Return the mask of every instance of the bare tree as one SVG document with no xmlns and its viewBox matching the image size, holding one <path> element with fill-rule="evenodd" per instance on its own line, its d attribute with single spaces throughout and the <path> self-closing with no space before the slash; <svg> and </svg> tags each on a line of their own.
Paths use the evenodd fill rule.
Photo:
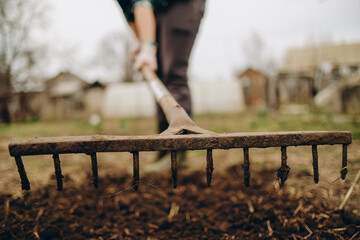
<svg viewBox="0 0 360 240">
<path fill-rule="evenodd" d="M 263 72 L 269 76 L 271 76 L 275 75 L 277 69 L 277 65 L 276 61 L 272 58 L 268 51 L 267 47 L 263 39 L 260 34 L 259 34 L 255 32 L 250 35 L 248 39 L 244 41 L 242 45 L 243 49 L 242 48 L 244 56 L 245 55 L 248 67 L 250 67 L 259 70 Z"/>
<path fill-rule="evenodd" d="M 20 87 L 25 85 L 25 83 L 32 80 L 31 75 L 31 71 L 36 64 L 36 60 L 42 51 L 38 51 L 42 48 L 35 45 L 33 36 L 34 28 L 44 26 L 45 22 L 45 5 L 43 0 L 0 0 L 0 104 L 0 120 L 10 123 L 9 100 L 13 92 L 14 86 Z"/>
<path fill-rule="evenodd" d="M 112 73 L 107 76 L 116 81 L 121 80 L 125 82 L 129 82 L 133 81 L 133 72 L 131 60 L 130 55 L 130 51 L 134 39 L 131 35 L 126 32 L 116 31 L 118 32 L 112 32 L 105 36 L 100 42 L 96 53 L 95 60 L 91 64 L 98 68 L 102 68 L 106 73 Z"/>
<path fill-rule="evenodd" d="M 263 61 L 264 43 L 261 37 L 258 33 L 254 32 L 248 39 L 243 42 L 243 54 L 245 55 L 247 62 L 248 66 L 254 68 L 258 69 L 262 67 Z"/>
</svg>

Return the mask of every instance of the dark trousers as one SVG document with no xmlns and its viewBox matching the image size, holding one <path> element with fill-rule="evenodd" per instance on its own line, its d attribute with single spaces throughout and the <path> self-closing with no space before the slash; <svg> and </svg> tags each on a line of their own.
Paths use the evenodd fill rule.
<svg viewBox="0 0 360 240">
<path fill-rule="evenodd" d="M 173 96 L 191 117 L 192 113 L 191 108 L 191 99 L 187 75 L 188 63 L 190 55 L 199 27 L 202 18 L 204 13 L 205 4 L 205 0 L 188 0 L 174 3 L 167 11 L 156 14 L 157 32 L 157 41 L 159 45 L 158 54 L 158 64 L 159 68 L 157 73 L 160 78 Z M 168 126 L 164 113 L 158 105 L 157 108 L 157 117 L 159 124 L 159 132 L 165 130 Z"/>
</svg>

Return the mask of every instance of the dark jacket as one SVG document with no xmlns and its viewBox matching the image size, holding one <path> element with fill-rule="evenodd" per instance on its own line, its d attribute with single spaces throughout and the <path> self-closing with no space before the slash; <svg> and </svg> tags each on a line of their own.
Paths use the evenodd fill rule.
<svg viewBox="0 0 360 240">
<path fill-rule="evenodd" d="M 133 8 L 136 3 L 142 1 L 146 1 L 150 2 L 153 7 L 155 13 L 158 12 L 165 11 L 172 3 L 176 1 L 177 0 L 117 0 L 123 11 L 128 22 L 129 21 L 134 21 Z"/>
</svg>

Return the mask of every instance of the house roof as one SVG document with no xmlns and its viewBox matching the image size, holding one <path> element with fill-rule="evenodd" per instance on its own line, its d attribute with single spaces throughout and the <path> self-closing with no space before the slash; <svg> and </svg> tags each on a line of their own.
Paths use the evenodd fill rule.
<svg viewBox="0 0 360 240">
<path fill-rule="evenodd" d="M 266 77 L 262 72 L 252 68 L 248 68 L 242 72 L 239 73 L 238 76 L 239 79 L 246 77 L 263 77 L 267 78 Z"/>
<path fill-rule="evenodd" d="M 48 91 L 51 97 L 58 97 L 75 95 L 76 93 L 84 88 L 89 86 L 90 84 L 85 81 L 77 76 L 69 72 L 62 72 L 55 77 L 51 79 L 49 79 L 46 83 L 46 88 Z"/>
<path fill-rule="evenodd" d="M 99 88 L 103 89 L 106 88 L 106 85 L 98 80 L 97 80 L 91 84 L 88 84 L 90 85 L 85 88 L 89 89 L 94 88 Z"/>
<path fill-rule="evenodd" d="M 280 72 L 304 72 L 315 69 L 322 66 L 324 64 L 330 64 L 333 66 L 339 66 L 343 65 L 352 66 L 360 66 L 360 43 L 353 43 L 355 44 L 332 45 L 311 47 L 299 49 L 290 49 L 287 53 L 285 64 L 281 67 Z"/>
</svg>

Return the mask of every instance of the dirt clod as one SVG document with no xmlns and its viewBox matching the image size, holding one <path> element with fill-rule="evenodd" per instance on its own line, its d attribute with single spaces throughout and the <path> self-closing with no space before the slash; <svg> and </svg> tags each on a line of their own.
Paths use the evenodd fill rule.
<svg viewBox="0 0 360 240">
<path fill-rule="evenodd" d="M 281 180 L 281 184 L 284 184 L 287 179 L 290 172 L 290 168 L 291 169 L 288 165 L 282 165 L 277 171 L 277 178 Z"/>
</svg>

